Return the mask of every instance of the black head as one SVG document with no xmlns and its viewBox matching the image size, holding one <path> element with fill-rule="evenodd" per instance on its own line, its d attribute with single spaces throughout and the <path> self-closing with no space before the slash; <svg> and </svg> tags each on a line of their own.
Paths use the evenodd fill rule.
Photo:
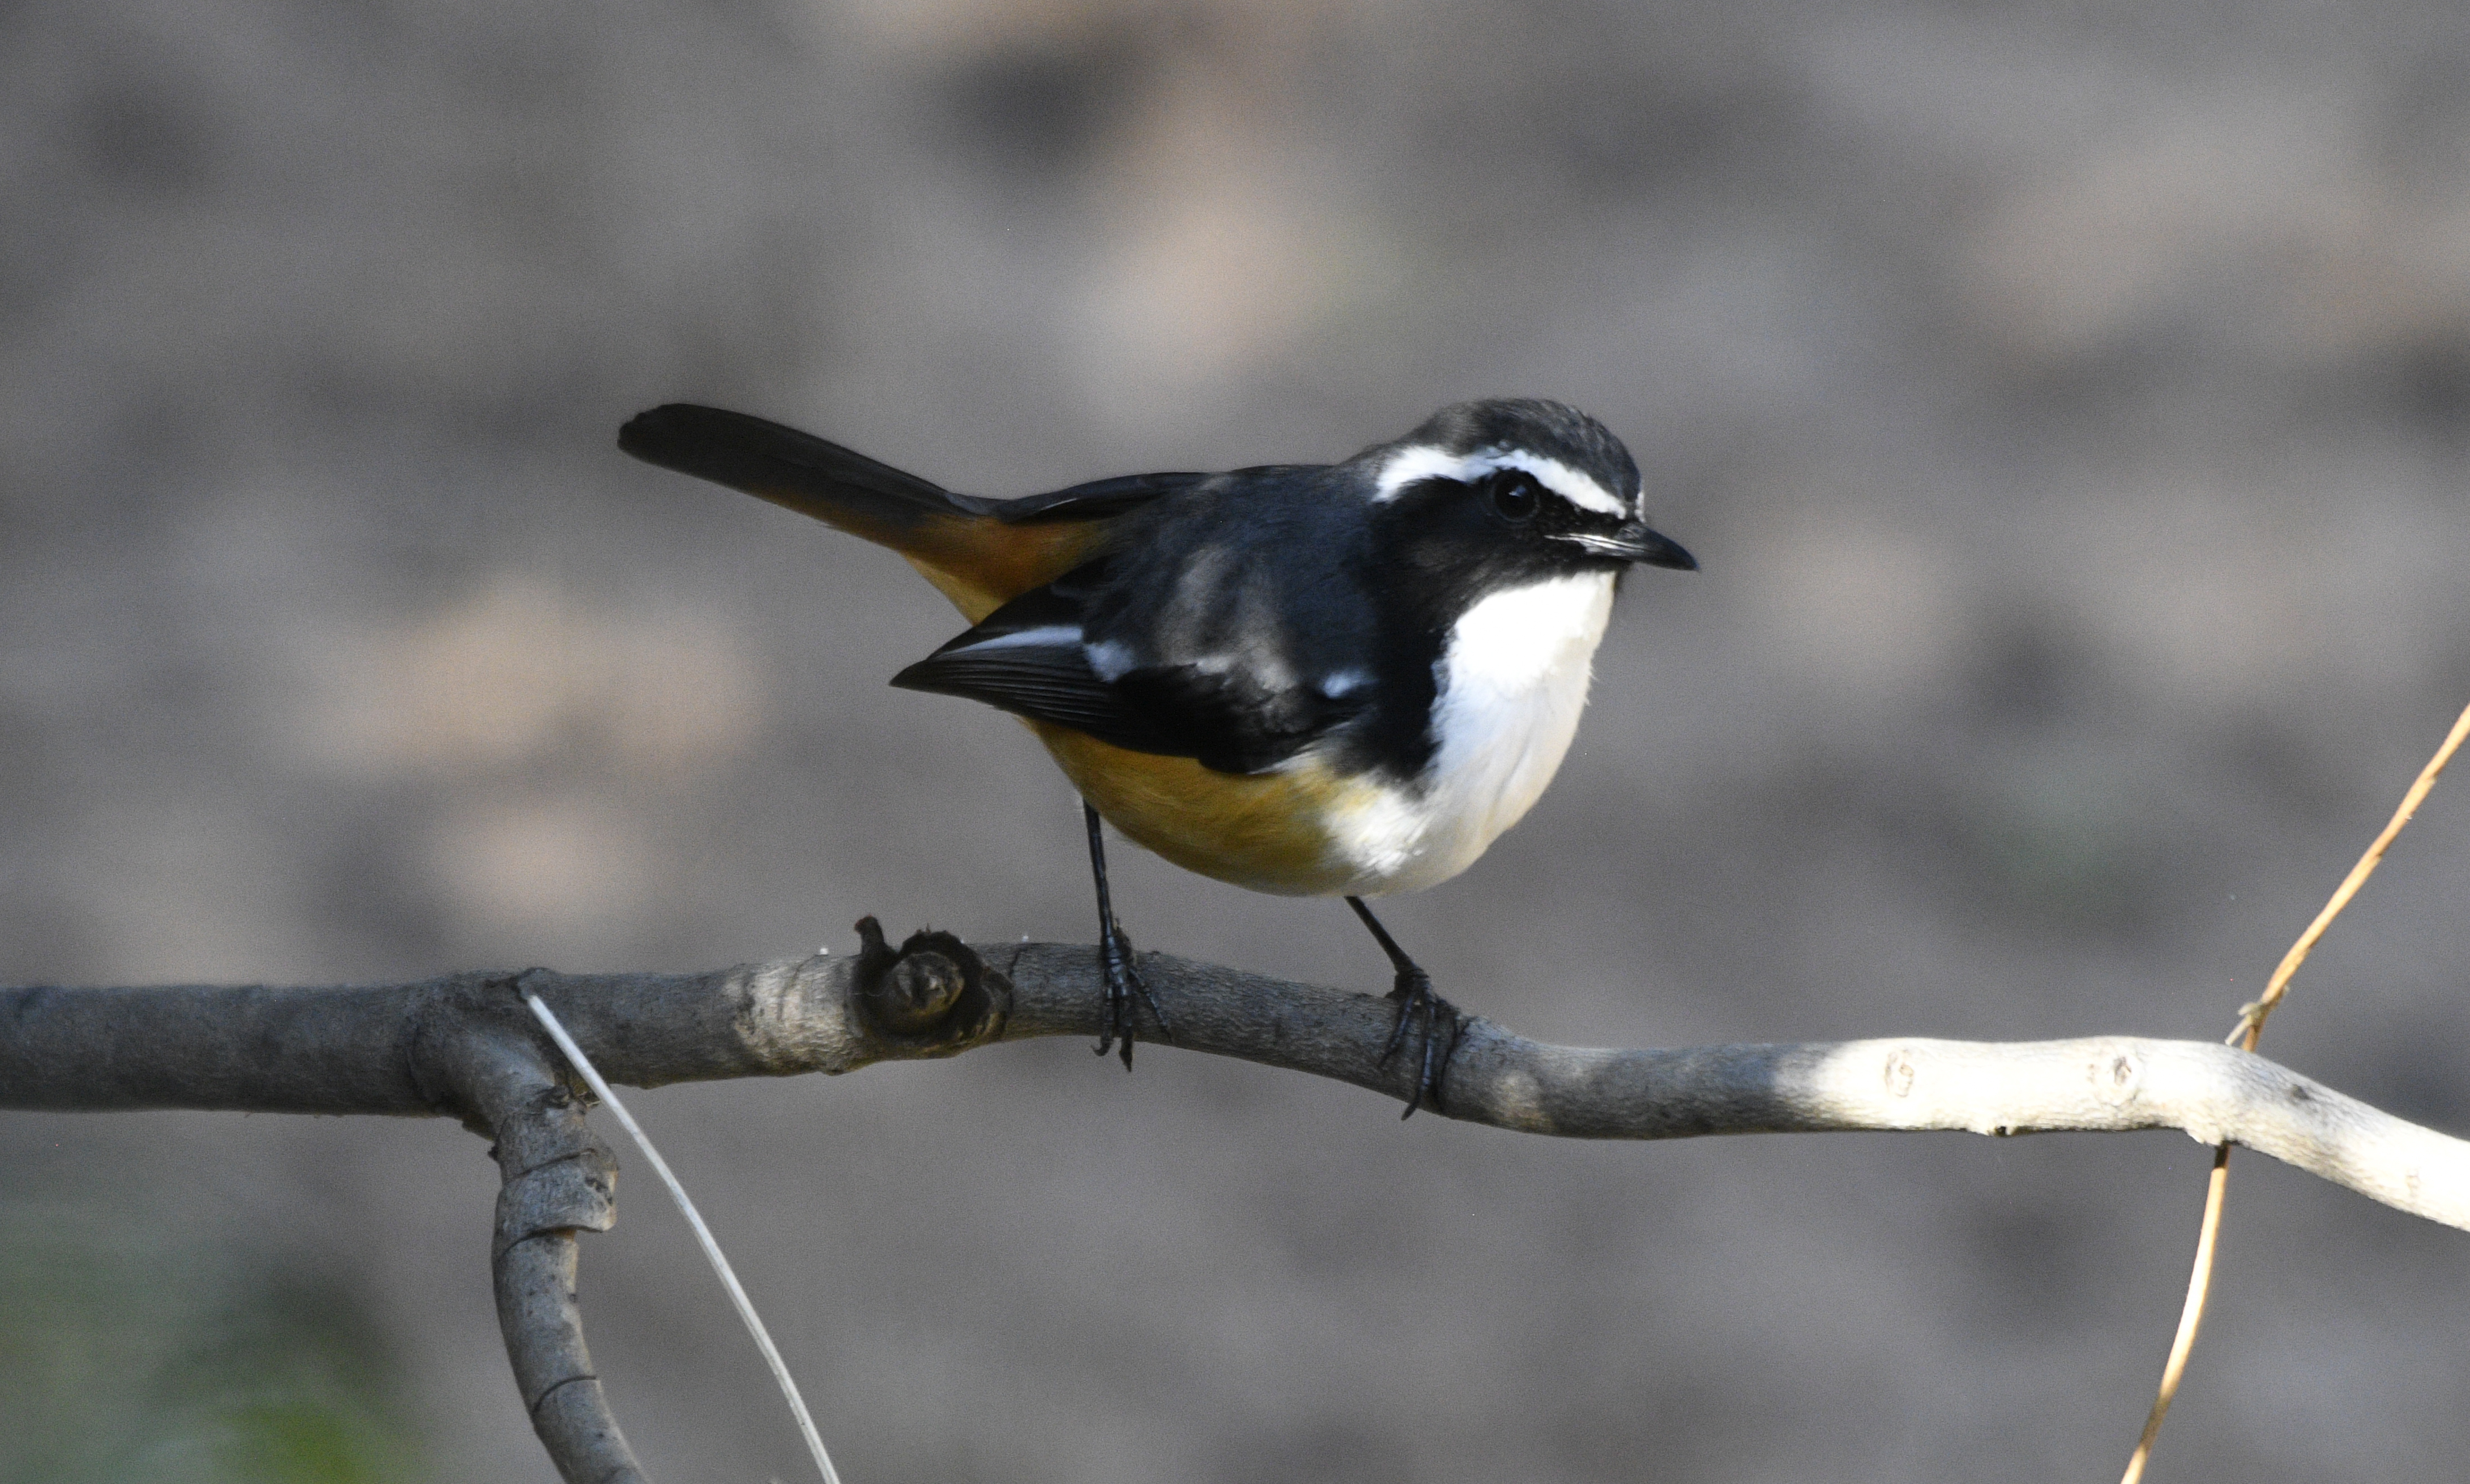
<svg viewBox="0 0 2470 1484">
<path fill-rule="evenodd" d="M 1369 496 L 1390 539 L 1384 545 L 1414 568 L 1447 578 L 1452 586 L 1489 589 L 1587 571 L 1619 571 L 1636 563 L 1690 570 L 1697 565 L 1684 548 L 1647 526 L 1642 514 L 1642 477 L 1628 451 L 1607 429 L 1581 411 L 1555 402 L 1503 398 L 1445 407 L 1404 439 L 1367 451 L 1354 461 L 1370 486 Z"/>
</svg>

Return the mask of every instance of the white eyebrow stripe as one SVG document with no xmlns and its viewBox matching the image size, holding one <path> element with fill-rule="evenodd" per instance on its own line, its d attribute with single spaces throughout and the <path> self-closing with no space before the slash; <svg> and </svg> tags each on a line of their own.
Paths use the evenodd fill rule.
<svg viewBox="0 0 2470 1484">
<path fill-rule="evenodd" d="M 1632 515 L 1629 501 L 1605 489 L 1592 477 L 1556 460 L 1514 450 L 1501 456 L 1501 464 L 1523 469 L 1536 476 L 1539 481 L 1578 507 L 1626 520 Z"/>
<path fill-rule="evenodd" d="M 1373 501 L 1380 504 L 1395 498 L 1407 487 L 1429 478 L 1441 477 L 1467 482 L 1503 468 L 1518 468 L 1535 476 L 1539 482 L 1575 506 L 1625 520 L 1633 516 L 1630 502 L 1608 491 L 1594 478 L 1555 459 L 1521 450 L 1487 449 L 1461 455 L 1427 445 L 1414 445 L 1399 450 L 1383 465 L 1377 478 Z"/>
<path fill-rule="evenodd" d="M 1391 499 L 1410 485 L 1433 477 L 1463 479 L 1469 471 L 1466 458 L 1428 445 L 1414 445 L 1397 451 L 1383 465 L 1377 476 L 1373 502 L 1380 503 Z"/>
</svg>

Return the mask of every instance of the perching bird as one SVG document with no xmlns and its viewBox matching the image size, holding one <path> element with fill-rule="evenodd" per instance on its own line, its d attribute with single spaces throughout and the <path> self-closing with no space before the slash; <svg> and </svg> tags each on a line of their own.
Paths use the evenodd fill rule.
<svg viewBox="0 0 2470 1484">
<path fill-rule="evenodd" d="M 1126 475 L 1007 501 L 953 493 L 830 443 L 751 416 L 689 405 L 662 406 L 626 423 L 618 446 L 639 458 L 756 495 L 900 552 L 975 626 L 893 678 L 895 686 L 969 697 L 1022 716 L 1082 795 L 1098 901 L 1105 1008 L 1098 1052 L 1117 1041 L 1130 1068 L 1137 992 L 1171 1037 L 1110 909 L 1099 820 L 1186 870 L 1267 893 L 1344 896 L 1394 964 L 1398 1009 L 1385 1061 L 1421 1015 L 1420 1072 L 1406 1113 L 1438 1095 L 1434 1019 L 1459 1020 L 1364 905 L 1363 897 L 1429 888 L 1460 873 L 1536 801 L 1571 746 L 1619 578 L 1633 563 L 1694 570 L 1689 553 L 1644 523 L 1641 474 L 1620 441 L 1589 415 L 1551 401 L 1488 400 L 1445 407 L 1402 440 L 1375 445 L 1342 463 Z"/>
</svg>

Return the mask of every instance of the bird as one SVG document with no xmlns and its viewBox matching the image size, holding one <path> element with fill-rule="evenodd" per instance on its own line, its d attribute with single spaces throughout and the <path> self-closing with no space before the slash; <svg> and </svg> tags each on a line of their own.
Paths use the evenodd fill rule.
<svg viewBox="0 0 2470 1484">
<path fill-rule="evenodd" d="M 1641 471 L 1620 439 L 1590 415 L 1556 401 L 1502 398 L 1458 403 L 1341 462 L 1120 475 L 1008 500 L 954 492 L 826 440 L 749 414 L 683 403 L 653 407 L 623 424 L 618 447 L 638 459 L 751 494 L 896 551 L 954 604 L 971 627 L 891 678 L 894 686 L 975 700 L 1021 717 L 1081 795 L 1099 916 L 1100 1055 L 1118 1043 L 1129 1071 L 1140 999 L 1165 1040 L 1173 1035 L 1110 904 L 1101 822 L 1180 868 L 1259 893 L 1343 897 L 1391 962 L 1396 1016 L 1380 1060 L 1387 1066 L 1419 1025 L 1418 1067 L 1403 1118 L 1434 1105 L 1464 1020 L 1374 916 L 1365 898 L 1427 889 L 1460 874 L 1536 803 L 1572 744 L 1617 588 L 1633 566 L 1695 570 L 1695 558 L 1646 522 Z"/>
</svg>

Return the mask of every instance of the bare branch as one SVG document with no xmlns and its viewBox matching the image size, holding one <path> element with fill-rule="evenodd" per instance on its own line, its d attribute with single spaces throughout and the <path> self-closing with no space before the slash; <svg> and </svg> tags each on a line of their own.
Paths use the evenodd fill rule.
<svg viewBox="0 0 2470 1484">
<path fill-rule="evenodd" d="M 1096 1032 L 1101 999 L 1092 948 L 1053 944 L 964 945 L 940 933 L 870 955 L 774 962 L 694 975 L 462 975 L 412 985 L 332 988 L 0 989 L 0 1105 L 59 1109 L 178 1107 L 332 1113 L 463 1114 L 472 1104 L 428 1072 L 423 1041 L 481 1021 L 548 1060 L 515 988 L 541 993 L 613 1082 L 642 1086 L 735 1077 L 850 1072 L 877 1060 L 946 1055 L 996 1041 Z M 2235 1047 L 2125 1037 L 2005 1044 L 1915 1039 L 1661 1050 L 1600 1050 L 1543 1045 L 1473 1018 L 1449 1060 L 1439 1109 L 1445 1116 L 1522 1131 L 1588 1138 L 1663 1139 L 1713 1134 L 1864 1129 L 1947 1129 L 1997 1134 L 2175 1127 L 2206 1144 L 2233 1141 L 2427 1219 L 2470 1228 L 2470 1144 L 2411 1125 Z M 1278 981 L 1161 955 L 1143 955 L 1140 968 L 1176 1026 L 1175 1046 L 1332 1078 L 1405 1100 L 1410 1091 L 1406 1062 L 1379 1063 L 1393 1007 L 1379 997 Z"/>
<path fill-rule="evenodd" d="M 525 1003 L 555 1041 L 566 1059 L 629 1134 L 666 1189 L 689 1227 L 781 1389 L 825 1484 L 841 1483 L 796 1381 L 714 1235 L 663 1156 L 617 1093 L 537 995 L 526 995 Z M 605 1194 L 595 1182 L 593 1194 Z"/>
<path fill-rule="evenodd" d="M 535 1430 L 568 1484 L 646 1484 L 609 1408 L 586 1346 L 575 1290 L 577 1230 L 605 1231 L 614 1223 L 615 1158 L 584 1122 L 585 1102 L 552 1069 L 560 1064 L 512 989 L 521 976 L 466 975 L 403 986 L 312 989 L 224 987 L 0 990 L 0 1105 L 57 1109 L 166 1107 L 447 1115 L 490 1137 L 502 1176 L 491 1252 L 496 1301 L 514 1376 Z M 668 1023 L 692 1032 L 690 1015 Z"/>
<path fill-rule="evenodd" d="M 615 1222 L 616 1159 L 584 1123 L 584 1105 L 525 1047 L 501 1047 L 501 1054 L 517 1075 L 504 1079 L 507 1098 L 488 1100 L 501 1178 L 492 1246 L 493 1283 L 501 1328 L 517 1385 L 537 1435 L 569 1484 L 648 1484 L 612 1413 L 586 1345 L 577 1295 L 577 1230 L 607 1231 Z"/>
</svg>

